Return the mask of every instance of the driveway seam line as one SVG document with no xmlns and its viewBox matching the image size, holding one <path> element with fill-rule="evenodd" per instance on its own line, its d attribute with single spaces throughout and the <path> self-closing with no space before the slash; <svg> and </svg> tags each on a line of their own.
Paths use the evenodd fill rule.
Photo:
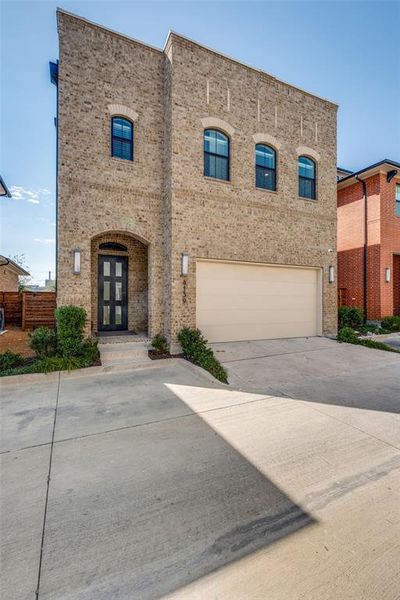
<svg viewBox="0 0 400 600">
<path fill-rule="evenodd" d="M 307 350 L 303 350 L 273 354 L 257 356 L 253 356 L 245 358 L 235 359 L 229 360 L 223 361 L 225 360 L 220 360 L 221 364 L 225 364 L 245 361 L 258 359 L 263 358 L 273 358 L 279 356 L 283 356 L 295 354 L 304 354 L 314 352 L 319 352 L 322 350 L 331 349 L 331 346 L 324 348 L 325 347 L 320 348 Z M 215 350 L 215 353 L 218 353 L 218 350 Z"/>
<path fill-rule="evenodd" d="M 60 388 L 61 377 L 59 373 L 56 400 L 55 406 L 51 441 L 50 444 L 50 449 L 48 473 L 47 477 L 46 492 L 43 521 L 41 539 L 40 553 L 39 560 L 37 584 L 35 592 L 35 596 L 36 600 L 39 598 L 42 569 L 43 550 L 44 546 L 45 532 L 48 504 L 50 483 L 54 443 L 55 431 L 57 416 Z"/>
<path fill-rule="evenodd" d="M 215 408 L 205 410 L 198 412 L 184 413 L 184 414 L 173 417 L 124 426 L 116 428 L 93 433 L 81 435 L 74 437 L 65 438 L 58 440 L 52 440 L 52 446 L 55 444 L 93 437 L 100 435 L 112 433 L 129 429 L 132 429 L 172 421 L 204 414 L 207 413 L 232 408 L 276 398 L 276 396 L 270 395 L 259 398 L 239 403 L 235 403 Z M 11 452 L 23 451 L 42 446 L 49 445 L 46 443 L 17 449 L 13 449 L 3 452 L 3 454 Z"/>
</svg>

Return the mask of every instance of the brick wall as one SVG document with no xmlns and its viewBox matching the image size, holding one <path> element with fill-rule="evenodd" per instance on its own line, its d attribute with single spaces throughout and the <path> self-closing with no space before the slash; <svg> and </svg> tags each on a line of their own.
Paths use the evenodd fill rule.
<svg viewBox="0 0 400 600">
<path fill-rule="evenodd" d="M 310 266 L 323 269 L 323 332 L 330 333 L 336 331 L 336 284 L 328 284 L 328 266 L 336 264 L 336 106 L 173 34 L 165 50 L 160 51 L 67 14 L 58 11 L 58 26 L 60 42 L 59 103 L 58 302 L 85 306 L 94 329 L 96 324 L 95 240 L 108 233 L 125 235 L 144 243 L 148 250 L 148 322 L 150 336 L 164 330 L 173 341 L 182 325 L 195 325 L 196 282 L 195 271 L 196 257 Z M 203 178 L 203 120 L 208 118 L 226 122 L 234 131 L 231 137 L 231 181 L 227 183 Z M 138 114 L 134 124 L 135 161 L 131 162 L 110 158 L 110 105 L 119 105 Z M 254 162 L 255 138 L 257 134 L 278 149 L 278 191 L 272 192 L 255 189 Z M 298 198 L 297 161 L 299 152 L 317 157 L 318 196 L 315 202 Z M 182 250 L 190 254 L 190 270 L 187 282 L 187 303 L 183 302 L 180 257 Z M 73 249 L 81 249 L 81 274 L 75 277 L 72 272 Z"/>
<path fill-rule="evenodd" d="M 5 266 L 0 266 L 0 292 L 6 291 L 13 292 L 18 291 L 19 281 L 18 275 L 13 271 Z"/>
<path fill-rule="evenodd" d="M 385 267 L 390 267 L 393 273 L 393 255 L 400 252 L 400 218 L 395 216 L 395 180 L 388 184 L 386 180 L 386 174 L 378 173 L 366 179 L 367 199 L 367 234 L 368 238 L 367 255 L 367 300 L 368 304 L 367 315 L 369 319 L 378 319 L 384 316 L 393 314 L 393 303 L 395 280 L 393 276 L 390 283 L 385 283 Z M 362 186 L 360 182 L 356 182 L 338 191 L 338 287 L 345 290 L 346 303 L 363 308 L 363 263 L 364 225 L 364 207 L 362 197 Z"/>
</svg>

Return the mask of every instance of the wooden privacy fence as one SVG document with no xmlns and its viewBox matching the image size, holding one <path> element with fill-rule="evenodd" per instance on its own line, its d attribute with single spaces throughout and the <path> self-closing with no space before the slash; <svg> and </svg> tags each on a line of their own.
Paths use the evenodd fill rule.
<svg viewBox="0 0 400 600">
<path fill-rule="evenodd" d="M 5 317 L 5 323 L 6 327 L 12 325 L 22 327 L 23 330 L 30 330 L 40 326 L 44 326 L 52 328 L 55 326 L 55 318 L 54 313 L 56 306 L 56 296 L 55 292 L 35 292 L 25 291 L 23 292 L 0 292 L 0 307 L 4 307 Z"/>
</svg>

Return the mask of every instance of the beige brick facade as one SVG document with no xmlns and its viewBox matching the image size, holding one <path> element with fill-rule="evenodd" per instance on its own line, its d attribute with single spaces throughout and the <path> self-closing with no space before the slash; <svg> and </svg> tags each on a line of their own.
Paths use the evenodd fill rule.
<svg viewBox="0 0 400 600">
<path fill-rule="evenodd" d="M 86 307 L 94 332 L 97 327 L 96 257 L 99 240 L 118 241 L 122 235 L 130 257 L 129 328 L 145 325 L 147 315 L 149 335 L 164 331 L 173 342 L 182 325 L 195 325 L 196 287 L 196 258 L 276 264 L 310 266 L 322 269 L 322 333 L 336 332 L 336 283 L 328 283 L 328 267 L 336 263 L 336 106 L 175 34 L 170 34 L 164 51 L 157 50 L 60 11 L 58 15 L 60 46 L 59 87 L 58 248 L 58 304 L 73 303 Z M 213 124 L 230 136 L 230 182 L 203 177 L 203 131 Z M 112 158 L 110 151 L 110 119 L 113 113 L 134 117 L 134 162 Z M 275 147 L 277 154 L 277 192 L 255 188 L 254 144 L 263 141 Z M 312 202 L 298 197 L 297 158 L 299 154 L 306 154 L 317 161 L 317 200 Z M 189 273 L 186 279 L 186 303 L 179 263 L 182 251 L 189 253 Z M 72 269 L 73 249 L 81 249 L 82 273 L 74 276 Z M 143 287 L 146 266 L 148 291 Z"/>
</svg>

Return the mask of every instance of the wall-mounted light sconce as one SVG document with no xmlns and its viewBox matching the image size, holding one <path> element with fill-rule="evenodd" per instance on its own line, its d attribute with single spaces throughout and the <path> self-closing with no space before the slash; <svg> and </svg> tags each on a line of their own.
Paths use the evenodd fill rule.
<svg viewBox="0 0 400 600">
<path fill-rule="evenodd" d="M 385 270 L 385 281 L 386 283 L 390 283 L 391 279 L 391 271 L 390 267 L 386 267 Z"/>
<path fill-rule="evenodd" d="M 335 267 L 333 266 L 329 266 L 329 276 L 328 274 L 329 279 L 329 283 L 334 283 L 335 281 Z"/>
<path fill-rule="evenodd" d="M 73 251 L 73 272 L 75 275 L 80 274 L 81 270 L 81 251 L 77 249 Z"/>
<path fill-rule="evenodd" d="M 188 253 L 181 253 L 181 276 L 184 277 L 188 276 L 189 261 L 189 257 Z"/>
</svg>

